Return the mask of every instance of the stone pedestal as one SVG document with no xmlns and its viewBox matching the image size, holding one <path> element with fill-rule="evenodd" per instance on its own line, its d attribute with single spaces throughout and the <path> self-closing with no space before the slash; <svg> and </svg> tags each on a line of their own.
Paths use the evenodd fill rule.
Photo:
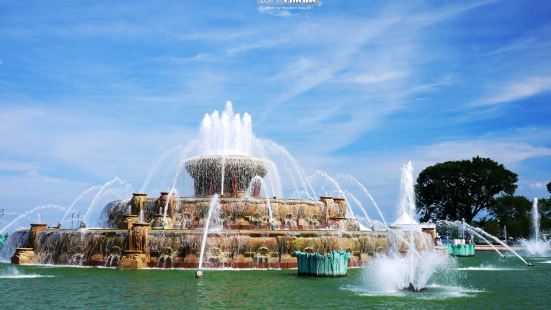
<svg viewBox="0 0 551 310">
<path fill-rule="evenodd" d="M 30 227 L 28 240 L 27 245 L 28 248 L 31 248 L 36 249 L 40 234 L 43 232 L 47 231 L 47 225 L 45 224 L 31 224 Z"/>
<path fill-rule="evenodd" d="M 35 261 L 36 256 L 33 250 L 33 248 L 17 248 L 14 255 L 11 258 L 11 263 L 20 265 L 33 264 Z"/>
<path fill-rule="evenodd" d="M 330 196 L 320 196 L 320 201 L 324 203 L 325 207 L 325 220 L 326 224 L 328 222 L 330 218 L 338 216 L 337 208 L 335 206 L 334 199 Z"/>
<path fill-rule="evenodd" d="M 134 223 L 129 231 L 128 235 L 129 239 L 129 250 L 134 251 L 145 252 L 146 248 L 148 235 L 151 229 L 150 224 L 146 223 Z"/>
<path fill-rule="evenodd" d="M 164 228 L 163 221 L 163 214 L 156 214 L 154 215 L 153 216 L 153 220 L 151 225 L 153 229 L 160 229 Z"/>
<path fill-rule="evenodd" d="M 342 217 L 347 217 L 347 203 L 345 199 L 346 198 L 333 198 L 334 203 L 339 207 L 339 216 Z"/>
<path fill-rule="evenodd" d="M 159 197 L 156 202 L 157 209 L 159 213 L 164 215 L 164 208 L 167 207 L 167 217 L 172 217 L 174 213 L 174 204 L 175 198 L 174 194 L 170 195 L 170 198 L 169 196 L 169 192 L 161 192 Z M 168 203 L 167 205 L 167 201 L 168 199 Z"/>
<path fill-rule="evenodd" d="M 120 268 L 133 269 L 140 269 L 145 268 L 150 260 L 149 252 L 146 248 L 148 235 L 151 229 L 150 224 L 146 223 L 133 223 L 131 227 L 128 231 L 128 245 L 129 249 L 125 251 L 123 256 L 119 264 Z"/>
<path fill-rule="evenodd" d="M 119 267 L 123 269 L 141 269 L 146 268 L 149 261 L 149 256 L 144 253 L 140 251 L 134 251 L 128 250 L 124 252 L 124 255 L 121 260 L 119 264 Z"/>
<path fill-rule="evenodd" d="M 119 223 L 118 228 L 121 229 L 131 229 L 134 223 L 136 223 L 140 220 L 139 219 L 138 215 L 124 215 L 123 218 L 123 220 Z"/>
<path fill-rule="evenodd" d="M 133 196 L 131 202 L 131 214 L 135 215 L 139 215 L 142 210 L 144 209 L 144 204 L 147 199 L 147 194 L 143 193 L 133 193 Z"/>
</svg>

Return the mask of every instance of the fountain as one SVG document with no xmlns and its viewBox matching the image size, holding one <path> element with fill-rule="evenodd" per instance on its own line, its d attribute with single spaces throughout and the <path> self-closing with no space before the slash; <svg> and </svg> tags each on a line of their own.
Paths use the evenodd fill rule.
<svg viewBox="0 0 551 310">
<path fill-rule="evenodd" d="M 93 198 L 82 218 L 87 224 L 94 223 L 93 215 L 99 203 L 108 193 L 115 192 L 118 200 L 110 202 L 103 208 L 101 226 L 79 229 L 33 225 L 29 229 L 11 233 L 4 247 L 5 255 L 17 264 L 67 264 L 140 269 L 148 267 L 197 269 L 196 276 L 201 277 L 204 270 L 215 268 L 297 268 L 297 253 L 315 253 L 321 255 L 316 257 L 347 257 L 339 262 L 347 267 L 360 267 L 369 263 L 373 257 L 388 251 L 390 256 L 406 257 L 411 269 L 405 286 L 421 289 L 428 271 L 423 267 L 426 251 L 433 247 L 433 227 L 418 224 L 413 218 L 415 209 L 409 186 L 413 184 L 410 175 L 402 189 L 408 191 L 403 214 L 391 231 L 370 193 L 352 176 L 344 178 L 363 189 L 359 192 L 370 200 L 363 202 L 340 184 L 338 178 L 321 171 L 316 171 L 316 177 L 321 178 L 332 188 L 331 192 L 316 198 L 316 191 L 295 160 L 286 149 L 272 141 L 259 139 L 253 135 L 251 115 L 234 113 L 232 105 L 228 101 L 224 111 L 206 114 L 201 123 L 198 138 L 181 147 L 173 147 L 162 155 L 163 162 L 170 153 L 179 156 L 167 187 L 156 198 L 142 192 L 121 196 L 131 188 L 126 182 L 116 178 L 99 187 L 90 188 L 75 199 L 69 208 L 58 207 L 64 211 L 64 220 L 83 196 L 93 194 Z M 354 213 L 359 210 L 369 226 L 374 226 L 364 206 L 371 202 L 381 217 L 380 231 L 364 228 Z M 154 169 L 149 172 L 142 189 L 154 180 L 155 170 L 164 165 L 156 161 Z M 193 182 L 188 184 L 191 188 L 182 187 L 179 181 L 188 175 Z M 295 198 L 282 198 L 285 190 L 295 194 Z M 342 275 L 345 268 L 341 268 L 333 274 Z"/>
<path fill-rule="evenodd" d="M 440 269 L 444 268 L 448 263 L 447 256 L 433 249 L 433 238 L 427 238 L 423 232 L 423 225 L 419 224 L 414 218 L 416 210 L 415 203 L 413 175 L 413 165 L 410 161 L 402 167 L 401 190 L 398 219 L 389 226 L 394 230 L 395 237 L 388 252 L 382 255 L 378 255 L 366 268 L 366 273 L 371 290 L 381 292 L 396 291 L 400 290 L 419 291 L 424 290 L 432 275 Z M 434 227 L 425 225 L 425 227 Z"/>
<path fill-rule="evenodd" d="M 544 240 L 541 238 L 540 227 L 540 216 L 538 208 L 538 199 L 534 197 L 532 208 L 532 239 L 528 240 L 521 240 L 521 244 L 524 250 L 531 256 L 546 256 L 547 253 L 551 244 L 551 240 Z"/>
<path fill-rule="evenodd" d="M 509 257 L 500 252 L 488 239 L 492 240 L 508 251 L 516 257 L 522 262 L 528 266 L 533 266 L 533 263 L 526 261 L 520 254 L 497 237 L 490 234 L 480 228 L 472 226 L 462 221 L 455 221 L 456 222 L 442 220 L 438 222 L 451 227 L 465 229 L 472 233 L 484 241 L 497 253 L 505 259 Z"/>
<path fill-rule="evenodd" d="M 501 257 L 505 259 L 508 257 L 501 253 L 499 249 L 485 237 L 471 226 L 467 224 L 463 221 L 459 222 L 460 221 L 454 221 L 442 220 L 438 221 L 438 225 L 440 225 L 453 228 L 462 232 L 462 240 L 464 240 L 464 233 L 466 229 L 470 234 L 475 236 L 486 243 L 489 246 Z M 471 249 L 471 245 L 467 251 L 472 251 L 470 252 L 464 253 L 469 255 L 455 255 L 458 256 L 474 256 L 475 250 L 475 246 L 474 242 Z M 448 249 L 448 253 L 453 255 L 449 250 Z"/>
</svg>

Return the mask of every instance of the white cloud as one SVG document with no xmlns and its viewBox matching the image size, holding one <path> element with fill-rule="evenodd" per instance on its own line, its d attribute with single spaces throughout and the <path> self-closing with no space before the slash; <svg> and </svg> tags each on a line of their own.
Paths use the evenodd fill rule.
<svg viewBox="0 0 551 310">
<path fill-rule="evenodd" d="M 526 143 L 515 141 L 496 141 L 492 139 L 476 139 L 470 140 L 449 141 L 433 144 L 419 149 L 418 154 L 423 156 L 424 160 L 428 160 L 434 162 L 445 160 L 452 160 L 469 159 L 475 156 L 490 157 L 504 164 L 514 164 L 530 158 L 542 156 L 551 156 L 551 148 L 542 146 L 536 146 Z"/>
<path fill-rule="evenodd" d="M 362 74 L 350 78 L 349 80 L 351 83 L 366 84 L 370 84 L 383 82 L 403 77 L 407 74 L 400 72 L 387 71 L 389 72 L 370 73 Z"/>
<path fill-rule="evenodd" d="M 474 105 L 483 106 L 487 106 L 507 103 L 524 99 L 543 93 L 551 91 L 551 77 L 547 76 L 541 77 L 532 77 L 519 80 L 494 88 L 491 95 L 488 96 L 475 102 Z"/>
<path fill-rule="evenodd" d="M 233 47 L 227 49 L 226 51 L 227 55 L 231 56 L 235 56 L 237 54 L 253 50 L 261 49 L 265 49 L 272 48 L 279 45 L 289 42 L 288 38 L 283 37 L 281 38 L 266 40 L 258 42 L 248 43 L 243 44 Z"/>
<path fill-rule="evenodd" d="M 547 183 L 546 183 L 542 181 L 543 182 L 538 182 L 532 183 L 529 185 L 531 188 L 542 189 L 546 189 L 546 187 Z"/>
</svg>

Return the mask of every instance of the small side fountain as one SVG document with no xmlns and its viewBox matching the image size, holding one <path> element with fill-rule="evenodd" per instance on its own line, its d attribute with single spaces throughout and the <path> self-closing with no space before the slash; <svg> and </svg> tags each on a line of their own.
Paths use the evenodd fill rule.
<svg viewBox="0 0 551 310">
<path fill-rule="evenodd" d="M 447 253 L 454 256 L 463 257 L 468 257 L 475 256 L 475 243 L 465 243 L 465 234 L 466 224 L 464 218 L 461 223 L 461 239 L 453 239 L 453 243 L 446 244 Z"/>
<path fill-rule="evenodd" d="M 204 256 L 208 233 L 209 233 L 209 228 L 211 225 L 211 221 L 215 222 L 213 226 L 220 223 L 217 221 L 213 221 L 213 215 L 214 213 L 214 218 L 218 218 L 218 213 L 220 206 L 219 198 L 217 194 L 214 194 L 210 200 L 208 214 L 204 224 L 203 235 L 201 241 L 201 245 L 198 268 L 196 272 L 196 277 L 201 278 L 203 274 L 202 269 Z"/>
<path fill-rule="evenodd" d="M 541 257 L 546 256 L 550 246 L 551 246 L 551 240 L 544 240 L 541 238 L 540 227 L 540 216 L 538 208 L 538 199 L 534 197 L 532 208 L 532 239 L 526 240 L 521 240 L 521 245 L 526 252 L 531 256 L 539 256 Z"/>
<path fill-rule="evenodd" d="M 491 240 L 508 251 L 521 261 L 528 266 L 533 266 L 533 263 L 526 261 L 519 253 L 509 246 L 504 242 L 495 236 L 488 233 L 481 228 L 475 227 L 461 221 L 446 221 L 442 220 L 444 221 L 439 221 L 439 223 L 453 228 L 457 228 L 466 229 L 474 235 L 486 242 L 490 247 L 504 259 L 508 258 L 508 256 L 503 254 L 498 250 L 496 246 L 492 244 Z"/>
<path fill-rule="evenodd" d="M 433 238 L 426 238 L 422 231 L 422 227 L 414 218 L 416 209 L 415 204 L 413 176 L 413 166 L 411 161 L 402 167 L 401 188 L 401 197 L 399 206 L 400 214 L 397 220 L 391 226 L 395 238 L 387 254 L 376 256 L 366 268 L 366 273 L 373 290 L 386 292 L 399 290 L 420 291 L 425 289 L 432 275 L 440 268 L 445 267 L 448 262 L 447 256 L 433 249 Z"/>
</svg>

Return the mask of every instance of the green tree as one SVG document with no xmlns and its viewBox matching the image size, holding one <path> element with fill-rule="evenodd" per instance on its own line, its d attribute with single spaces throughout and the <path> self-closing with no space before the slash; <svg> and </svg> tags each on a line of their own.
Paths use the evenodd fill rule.
<svg viewBox="0 0 551 310">
<path fill-rule="evenodd" d="M 498 197 L 490 203 L 489 212 L 499 224 L 500 227 L 506 226 L 507 228 L 508 236 L 514 237 L 515 239 L 522 238 L 528 238 L 532 232 L 531 231 L 531 216 L 532 202 L 524 196 L 505 195 L 505 196 Z"/>
<path fill-rule="evenodd" d="M 551 231 L 551 195 L 549 198 L 545 199 L 540 199 L 539 202 L 539 210 L 541 214 L 541 219 L 540 224 L 541 230 L 549 232 Z M 550 194 L 551 194 L 551 182 L 547 183 L 547 188 Z"/>
<path fill-rule="evenodd" d="M 460 220 L 464 218 L 469 223 L 483 210 L 487 211 L 495 197 L 500 194 L 513 194 L 517 187 L 518 175 L 508 170 L 502 165 L 490 159 L 476 156 L 471 160 L 449 161 L 430 166 L 423 170 L 417 178 L 416 195 L 418 210 L 423 220 Z"/>
</svg>

